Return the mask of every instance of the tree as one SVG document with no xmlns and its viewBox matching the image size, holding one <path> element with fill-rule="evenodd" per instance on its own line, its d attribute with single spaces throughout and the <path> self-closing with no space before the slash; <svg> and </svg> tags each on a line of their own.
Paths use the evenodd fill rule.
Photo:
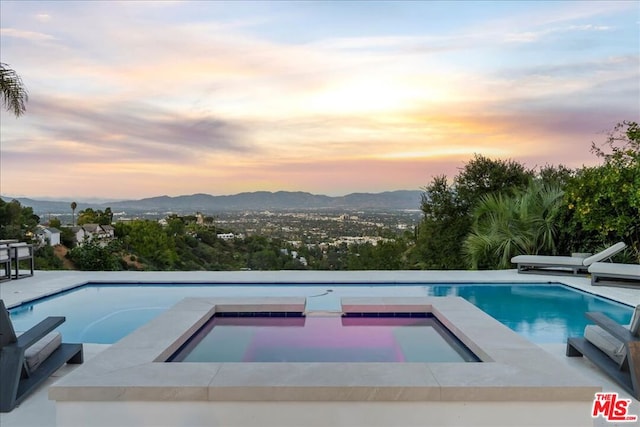
<svg viewBox="0 0 640 427">
<path fill-rule="evenodd" d="M 462 254 L 462 242 L 470 227 L 472 221 L 465 211 L 454 188 L 448 184 L 446 175 L 434 177 L 431 183 L 425 187 L 421 206 L 424 217 L 418 228 L 416 239 L 416 244 L 409 253 L 408 258 L 409 268 L 430 269 L 457 269 L 464 268 L 465 264 Z"/>
<path fill-rule="evenodd" d="M 471 212 L 479 201 L 484 195 L 494 193 L 503 193 L 512 194 L 518 191 L 526 189 L 530 182 L 534 177 L 534 171 L 526 169 L 523 165 L 512 160 L 490 159 L 476 153 L 473 159 L 468 162 L 462 170 L 454 179 L 454 186 L 459 202 L 460 207 L 467 213 Z"/>
<path fill-rule="evenodd" d="M 75 226 L 75 211 L 77 207 L 77 203 L 74 201 L 73 201 L 70 206 L 72 210 L 72 226 Z"/>
<path fill-rule="evenodd" d="M 39 217 L 33 213 L 32 207 L 23 207 L 18 200 L 13 200 L 8 203 L 4 201 L 0 198 L 0 239 L 10 239 L 29 240 L 28 235 L 33 234 L 39 222 Z"/>
<path fill-rule="evenodd" d="M 116 235 L 120 237 L 124 245 L 124 249 L 129 252 L 133 252 L 153 269 L 160 270 L 169 270 L 173 269 L 178 257 L 176 250 L 176 243 L 175 236 L 169 236 L 158 222 L 147 220 L 137 220 L 126 223 L 118 223 L 116 226 Z"/>
<path fill-rule="evenodd" d="M 640 262 L 640 128 L 637 122 L 625 121 L 616 125 L 602 145 L 592 144 L 591 152 L 603 160 L 603 164 L 593 167 L 582 167 L 570 181 L 566 191 L 565 204 L 571 215 L 569 222 L 572 234 L 577 240 L 574 244 L 587 242 L 592 246 L 585 248 L 591 250 L 595 246 L 607 246 L 621 240 L 625 241 L 632 249 L 636 262 Z"/>
<path fill-rule="evenodd" d="M 78 218 L 77 225 L 90 224 L 108 225 L 112 223 L 113 214 L 110 207 L 106 207 L 105 211 L 99 210 L 95 210 L 91 208 L 87 208 L 79 212 Z"/>
<path fill-rule="evenodd" d="M 467 267 L 467 261 L 463 249 L 463 241 L 470 231 L 473 220 L 473 210 L 483 197 L 489 194 L 513 194 L 526 188 L 534 177 L 533 171 L 516 162 L 509 160 L 493 160 L 477 154 L 464 167 L 449 186 L 447 176 L 437 176 L 425 189 L 422 200 L 423 220 L 419 227 L 416 244 L 410 252 L 408 257 L 411 267 L 435 269 L 458 269 Z"/>
<path fill-rule="evenodd" d="M 563 192 L 558 186 L 547 186 L 536 180 L 523 192 L 512 195 L 501 193 L 493 193 L 483 196 L 474 211 L 474 224 L 464 243 L 465 253 L 469 256 L 468 263 L 473 269 L 482 268 L 494 269 L 510 267 L 510 259 L 517 254 L 555 254 L 556 246 L 555 244 L 559 227 L 558 216 L 561 209 Z"/>
<path fill-rule="evenodd" d="M 121 265 L 119 253 L 120 247 L 118 242 L 111 242 L 105 245 L 100 242 L 90 240 L 74 248 L 69 253 L 69 257 L 80 270 L 95 271 L 112 271 L 121 269 Z"/>
<path fill-rule="evenodd" d="M 17 117 L 23 114 L 27 110 L 25 105 L 28 100 L 28 93 L 19 75 L 5 63 L 0 63 L 0 89 L 2 93 L 3 103 L 5 108 L 10 111 Z"/>
</svg>

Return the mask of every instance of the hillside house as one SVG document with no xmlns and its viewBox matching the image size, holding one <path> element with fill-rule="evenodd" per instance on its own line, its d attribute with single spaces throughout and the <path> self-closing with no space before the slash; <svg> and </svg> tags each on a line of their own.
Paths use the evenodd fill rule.
<svg viewBox="0 0 640 427">
<path fill-rule="evenodd" d="M 75 242 L 79 245 L 83 244 L 85 241 L 92 240 L 109 241 L 115 237 L 115 229 L 110 225 L 89 224 L 85 224 L 81 226 L 72 227 Z"/>
<path fill-rule="evenodd" d="M 43 227 L 37 230 L 35 234 L 38 241 L 41 246 L 47 245 L 51 246 L 55 246 L 61 244 L 61 231 L 53 227 Z"/>
</svg>

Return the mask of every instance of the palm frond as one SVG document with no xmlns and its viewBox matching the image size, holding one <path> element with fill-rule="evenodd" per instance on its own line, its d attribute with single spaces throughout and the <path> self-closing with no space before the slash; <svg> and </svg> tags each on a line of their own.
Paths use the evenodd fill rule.
<svg viewBox="0 0 640 427">
<path fill-rule="evenodd" d="M 5 63 L 0 63 L 0 91 L 2 92 L 3 104 L 6 109 L 13 112 L 18 117 L 26 111 L 26 103 L 28 100 L 28 93 L 19 75 Z"/>
</svg>

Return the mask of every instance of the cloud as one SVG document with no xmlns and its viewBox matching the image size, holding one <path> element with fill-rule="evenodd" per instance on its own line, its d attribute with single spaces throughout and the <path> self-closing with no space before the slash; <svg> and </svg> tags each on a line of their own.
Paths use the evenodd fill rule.
<svg viewBox="0 0 640 427">
<path fill-rule="evenodd" d="M 35 15 L 35 19 L 39 22 L 44 23 L 51 21 L 51 16 L 48 14 L 42 13 Z"/>
<path fill-rule="evenodd" d="M 549 36 L 556 34 L 561 34 L 571 32 L 594 32 L 611 31 L 615 28 L 603 25 L 583 24 L 585 25 L 573 25 L 542 29 L 536 31 L 514 32 L 506 34 L 504 40 L 507 42 L 511 42 L 526 43 L 537 42 Z"/>
<path fill-rule="evenodd" d="M 29 175 L 42 185 L 91 189 L 100 183 L 112 186 L 111 195 L 121 197 L 132 181 L 140 195 L 156 195 L 155 187 L 173 195 L 224 188 L 226 192 L 283 188 L 307 190 L 333 186 L 340 192 L 423 186 L 432 174 L 453 173 L 476 152 L 537 164 L 543 159 L 589 162 L 588 144 L 596 133 L 638 112 L 638 55 L 627 46 L 596 50 L 573 50 L 571 42 L 620 36 L 623 25 L 601 17 L 610 16 L 603 5 L 592 7 L 583 3 L 526 7 L 522 16 L 500 10 L 495 20 L 471 20 L 469 24 L 432 22 L 411 32 L 399 27 L 373 31 L 366 21 L 354 21 L 351 32 L 314 32 L 289 39 L 280 32 L 291 15 L 281 14 L 276 21 L 247 12 L 238 17 L 219 7 L 215 15 L 199 14 L 188 5 L 129 3 L 65 4 L 52 12 L 44 33 L 34 22 L 31 9 L 27 20 L 3 21 L 3 57 L 12 57 L 31 94 L 26 115 L 18 120 L 2 120 L 2 181 L 22 186 L 21 175 Z M 314 16 L 309 25 L 326 24 Z"/>
<path fill-rule="evenodd" d="M 74 99 L 49 98 L 37 93 L 29 105 L 29 115 L 40 141 L 39 151 L 45 145 L 69 154 L 77 160 L 82 157 L 84 161 L 108 161 L 112 159 L 128 159 L 135 162 L 198 159 L 202 154 L 221 151 L 242 152 L 249 150 L 250 146 L 242 136 L 243 126 L 209 116 L 197 117 L 145 105 L 129 105 L 129 109 L 123 111 L 118 106 Z M 11 150 L 28 145 L 7 135 L 3 140 L 3 150 Z"/>
<path fill-rule="evenodd" d="M 34 31 L 20 30 L 13 28 L 2 28 L 0 31 L 0 36 L 4 37 L 8 37 L 28 40 L 31 41 L 48 41 L 56 39 L 51 35 L 39 32 Z"/>
</svg>

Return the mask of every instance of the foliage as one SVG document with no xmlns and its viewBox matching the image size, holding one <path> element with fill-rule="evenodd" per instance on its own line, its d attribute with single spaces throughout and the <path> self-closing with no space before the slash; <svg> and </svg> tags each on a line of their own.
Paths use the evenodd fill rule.
<svg viewBox="0 0 640 427">
<path fill-rule="evenodd" d="M 510 195 L 502 193 L 495 193 L 484 195 L 474 210 L 474 225 L 464 244 L 465 253 L 469 256 L 469 263 L 472 268 L 487 268 L 491 269 L 508 268 L 512 257 L 519 254 L 555 254 L 555 243 L 558 232 L 558 216 L 562 203 L 563 192 L 558 186 L 546 186 L 537 180 L 523 192 Z"/>
<path fill-rule="evenodd" d="M 468 214 L 484 195 L 495 193 L 503 193 L 512 194 L 527 187 L 534 176 L 534 172 L 525 168 L 522 164 L 511 160 L 495 160 L 476 154 L 465 166 L 462 170 L 454 179 L 454 187 L 460 207 Z"/>
<path fill-rule="evenodd" d="M 151 269 L 158 270 L 172 270 L 178 258 L 176 251 L 176 244 L 173 236 L 169 236 L 158 222 L 147 220 L 137 220 L 126 223 L 120 223 L 116 224 L 116 235 L 120 237 L 125 251 L 135 253 L 143 263 L 148 265 Z"/>
<path fill-rule="evenodd" d="M 5 63 L 0 63 L 0 90 L 2 93 L 3 104 L 6 109 L 11 112 L 17 117 L 23 114 L 26 110 L 26 103 L 28 100 L 28 93 L 22 80 L 18 74 Z"/>
<path fill-rule="evenodd" d="M 54 227 L 52 228 L 60 229 L 61 227 L 61 222 L 59 218 L 55 217 L 54 217 L 49 220 L 49 227 Z"/>
<path fill-rule="evenodd" d="M 34 252 L 34 258 L 35 268 L 38 270 L 58 270 L 63 269 L 63 264 L 62 260 L 55 255 L 54 250 L 52 246 L 45 245 L 36 249 Z"/>
<path fill-rule="evenodd" d="M 380 242 L 375 246 L 369 243 L 349 247 L 349 254 L 347 260 L 347 268 L 350 270 L 399 270 L 404 267 L 403 258 L 404 254 L 407 249 L 407 243 L 402 239 L 394 241 L 386 241 Z"/>
<path fill-rule="evenodd" d="M 640 131 L 637 123 L 625 121 L 617 125 L 609 135 L 602 147 L 592 143 L 592 152 L 604 161 L 602 165 L 591 167 L 583 167 L 567 185 L 565 204 L 571 215 L 569 225 L 577 239 L 595 244 L 607 245 L 621 240 L 626 242 L 632 249 L 638 262 L 640 262 Z"/>
<path fill-rule="evenodd" d="M 89 224 L 110 225 L 113 220 L 113 214 L 110 207 L 107 207 L 104 211 L 100 210 L 93 210 L 92 208 L 88 208 L 81 211 L 78 214 L 77 224 L 80 225 Z"/>
<path fill-rule="evenodd" d="M 0 198 L 0 239 L 8 239 L 29 240 L 28 235 L 34 233 L 39 221 L 39 217 L 33 213 L 32 207 L 23 207 L 18 200 L 13 200 L 8 203 Z"/>
<path fill-rule="evenodd" d="M 448 269 L 463 269 L 468 265 L 463 248 L 463 243 L 473 224 L 473 209 L 485 195 L 503 193 L 510 195 L 525 189 L 535 174 L 518 163 L 510 160 L 493 160 L 480 155 L 475 155 L 453 180 L 453 184 L 449 185 L 446 176 L 436 176 L 425 188 L 421 206 L 424 216 L 419 228 L 415 245 L 408 254 L 409 268 Z"/>
<path fill-rule="evenodd" d="M 541 168 L 536 177 L 544 184 L 561 188 L 565 188 L 575 174 L 574 170 L 570 169 L 563 165 L 554 166 L 552 165 L 546 165 Z"/>
<path fill-rule="evenodd" d="M 106 244 L 98 241 L 90 240 L 85 242 L 81 245 L 74 248 L 69 252 L 69 257 L 80 270 L 97 271 L 112 271 L 121 269 L 120 254 L 120 247 L 119 242 L 115 241 Z"/>
<path fill-rule="evenodd" d="M 72 229 L 69 227 L 64 227 L 60 228 L 60 230 L 61 234 L 60 238 L 61 240 L 61 244 L 67 247 L 68 248 L 72 248 L 75 244 L 75 236 Z"/>
</svg>

